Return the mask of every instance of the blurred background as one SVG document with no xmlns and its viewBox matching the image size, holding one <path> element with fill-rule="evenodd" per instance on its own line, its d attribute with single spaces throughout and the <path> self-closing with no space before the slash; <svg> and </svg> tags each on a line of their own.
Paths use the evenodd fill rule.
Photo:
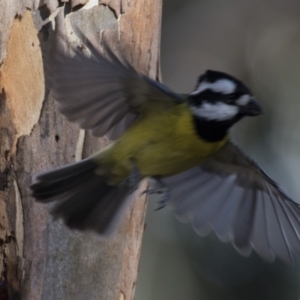
<svg viewBox="0 0 300 300">
<path fill-rule="evenodd" d="M 225 0 L 164 0 L 162 31 L 161 65 L 164 83 L 179 92 L 190 92 L 195 86 L 197 77 L 207 69 L 225 71 L 243 80 L 251 89 L 264 108 L 264 113 L 261 117 L 245 119 L 234 128 L 233 135 L 235 139 L 283 188 L 296 201 L 300 201 L 300 123 L 299 119 L 300 111 L 300 0 Z M 213 234 L 201 239 L 194 233 L 189 224 L 180 224 L 169 209 L 154 211 L 157 206 L 156 199 L 151 198 L 149 202 L 136 296 L 136 300 L 219 300 L 251 299 L 274 300 L 300 300 L 300 263 L 293 269 L 276 260 L 273 264 L 264 263 L 254 252 L 249 258 L 241 257 L 230 244 L 222 244 Z"/>
</svg>

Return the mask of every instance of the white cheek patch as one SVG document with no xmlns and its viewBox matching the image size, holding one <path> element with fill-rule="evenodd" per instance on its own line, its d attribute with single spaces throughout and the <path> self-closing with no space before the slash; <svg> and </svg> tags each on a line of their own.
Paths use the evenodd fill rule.
<svg viewBox="0 0 300 300">
<path fill-rule="evenodd" d="M 200 84 L 195 91 L 190 94 L 193 95 L 198 94 L 208 89 L 213 91 L 216 92 L 226 94 L 230 94 L 234 92 L 236 88 L 236 84 L 234 82 L 227 79 L 221 79 L 213 83 L 210 83 L 205 81 L 201 83 Z"/>
<path fill-rule="evenodd" d="M 205 101 L 200 105 L 202 106 L 192 106 L 191 108 L 194 114 L 199 117 L 207 120 L 224 121 L 229 120 L 236 116 L 239 110 L 238 107 L 221 102 L 217 102 L 214 104 Z"/>
<path fill-rule="evenodd" d="M 240 106 L 244 106 L 248 104 L 251 100 L 253 98 L 249 95 L 245 95 L 241 96 L 237 101 L 236 99 L 236 104 Z"/>
</svg>

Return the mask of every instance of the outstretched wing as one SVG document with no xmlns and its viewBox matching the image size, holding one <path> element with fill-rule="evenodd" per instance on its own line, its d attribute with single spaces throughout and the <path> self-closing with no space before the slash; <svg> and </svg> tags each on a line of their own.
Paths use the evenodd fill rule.
<svg viewBox="0 0 300 300">
<path fill-rule="evenodd" d="M 200 235 L 207 235 L 212 228 L 222 241 L 230 241 L 239 252 L 245 256 L 250 255 L 252 248 L 265 260 L 273 261 L 276 256 L 289 264 L 293 264 L 292 252 L 300 254 L 300 206 L 289 198 L 269 176 L 251 159 L 244 154 L 240 148 L 231 142 L 229 143 L 204 164 L 177 175 L 163 179 L 169 187 L 171 194 L 170 202 L 178 219 L 184 222 L 190 221 L 194 229 Z"/>
<path fill-rule="evenodd" d="M 144 109 L 154 101 L 162 104 L 162 106 L 169 105 L 182 101 L 182 97 L 169 89 L 164 85 L 144 75 L 140 74 L 124 59 L 120 60 L 111 50 L 107 45 L 103 44 L 104 54 L 95 48 L 92 43 L 79 32 L 80 37 L 85 40 L 86 46 L 90 51 L 92 55 L 88 56 L 83 49 L 71 47 L 73 54 L 72 56 L 70 52 L 63 50 L 67 48 L 61 46 L 56 48 L 54 53 L 46 59 L 46 76 L 50 77 L 52 95 L 59 104 L 59 111 L 65 115 L 67 119 L 73 122 L 77 122 L 81 128 L 91 130 L 93 135 L 98 136 L 102 136 L 108 134 L 110 138 L 115 139 L 120 136 Z M 60 35 L 58 42 L 65 46 L 69 44 Z"/>
</svg>

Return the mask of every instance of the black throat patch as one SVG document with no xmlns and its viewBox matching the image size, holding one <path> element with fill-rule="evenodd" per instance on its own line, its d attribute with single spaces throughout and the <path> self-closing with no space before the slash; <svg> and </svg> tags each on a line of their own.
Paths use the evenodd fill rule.
<svg viewBox="0 0 300 300">
<path fill-rule="evenodd" d="M 196 132 L 199 137 L 200 138 L 209 142 L 214 142 L 221 141 L 227 134 L 228 130 L 231 126 L 242 118 L 242 116 L 238 114 L 236 117 L 230 120 L 224 121 L 223 122 L 211 120 L 200 119 L 199 117 L 193 116 L 193 120 L 194 126 Z"/>
<path fill-rule="evenodd" d="M 195 129 L 197 134 L 200 138 L 205 140 L 209 142 L 216 142 L 221 140 L 226 136 L 228 128 L 221 125 L 220 122 L 202 120 L 194 116 L 194 121 L 193 119 Z"/>
</svg>

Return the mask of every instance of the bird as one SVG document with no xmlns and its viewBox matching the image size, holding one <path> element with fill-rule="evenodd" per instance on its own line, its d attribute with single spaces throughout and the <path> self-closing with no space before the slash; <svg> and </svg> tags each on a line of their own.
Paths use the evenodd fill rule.
<svg viewBox="0 0 300 300">
<path fill-rule="evenodd" d="M 51 213 L 57 219 L 62 219 L 68 228 L 84 231 L 93 231 L 104 237 L 108 237 L 115 231 L 142 178 L 152 178 L 156 184 L 144 193 L 159 193 L 161 197 L 160 207 L 169 206 L 179 221 L 191 223 L 194 230 L 201 236 L 207 235 L 212 229 L 221 241 L 230 242 L 241 255 L 248 256 L 254 251 L 264 260 L 271 262 L 277 257 L 288 264 L 294 264 L 294 256 L 300 253 L 300 206 L 283 192 L 279 185 L 268 176 L 230 137 L 230 128 L 245 117 L 254 117 L 262 114 L 262 108 L 249 89 L 242 81 L 224 72 L 208 70 L 198 78 L 195 89 L 189 95 L 175 92 L 162 83 L 136 70 L 123 55 L 118 55 L 104 42 L 102 52 L 86 37 L 81 32 L 79 36 L 85 46 L 80 47 L 70 46 L 66 40 L 61 41 L 72 48 L 72 55 L 58 47 L 48 60 L 45 70 L 50 82 L 52 96 L 57 103 L 58 110 L 71 122 L 77 123 L 82 129 L 90 131 L 96 137 L 107 136 L 113 143 L 84 160 L 34 175 L 30 188 L 32 197 L 40 203 L 54 202 Z"/>
</svg>

